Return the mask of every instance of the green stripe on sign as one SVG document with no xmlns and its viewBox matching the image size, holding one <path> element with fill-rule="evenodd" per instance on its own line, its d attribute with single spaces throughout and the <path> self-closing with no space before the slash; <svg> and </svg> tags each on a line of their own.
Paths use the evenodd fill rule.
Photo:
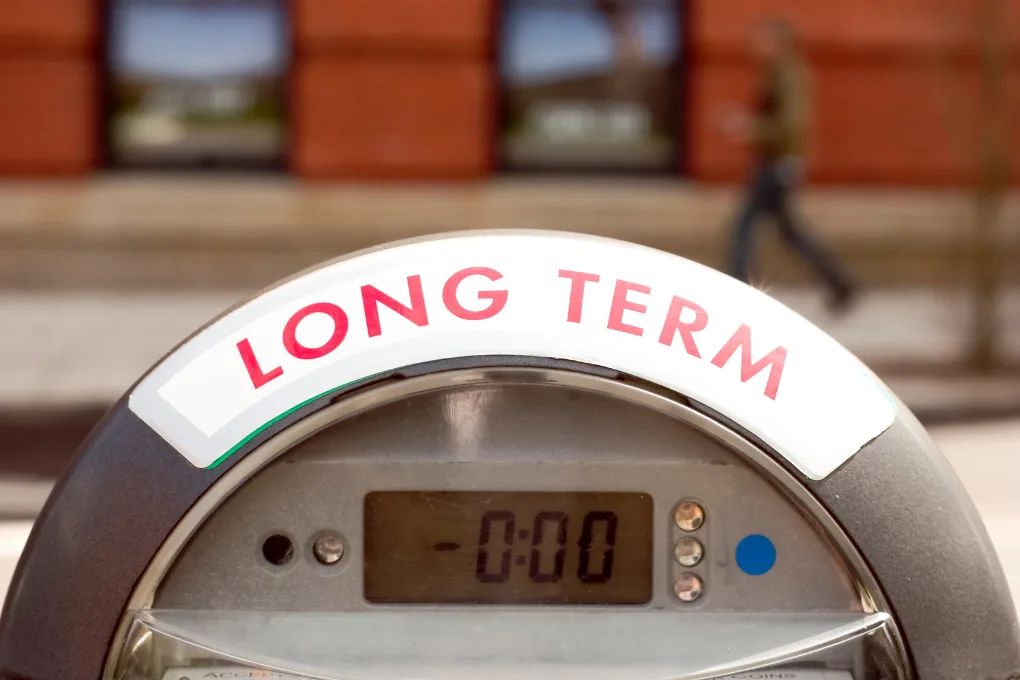
<svg viewBox="0 0 1020 680">
<path fill-rule="evenodd" d="M 329 389 L 298 404 L 260 426 L 204 469 L 214 469 L 243 447 L 255 437 L 274 424 L 287 417 L 308 404 L 328 395 L 391 372 L 392 371 L 384 371 Z"/>
</svg>

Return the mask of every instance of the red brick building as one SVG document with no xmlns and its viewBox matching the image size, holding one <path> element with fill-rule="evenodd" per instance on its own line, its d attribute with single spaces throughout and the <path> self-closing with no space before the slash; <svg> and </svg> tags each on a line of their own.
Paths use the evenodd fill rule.
<svg viewBox="0 0 1020 680">
<path fill-rule="evenodd" d="M 749 25 L 765 11 L 781 11 L 800 27 L 814 68 L 815 120 L 813 175 L 816 181 L 876 184 L 952 184 L 968 181 L 970 141 L 977 131 L 980 2 L 913 0 L 633 0 L 652 7 L 628 26 L 608 15 L 604 36 L 593 22 L 595 0 L 549 0 L 558 31 L 541 38 L 541 0 L 37 0 L 10 3 L 0 15 L 0 175 L 74 176 L 135 165 L 230 167 L 231 153 L 249 146 L 261 167 L 308 178 L 476 179 L 511 170 L 650 171 L 705 181 L 728 181 L 740 176 L 745 159 L 716 129 L 716 114 L 723 103 L 748 100 L 753 73 L 743 44 Z M 629 36 L 660 54 L 661 60 L 641 71 L 640 107 L 565 109 L 561 101 L 596 101 L 616 85 L 602 72 L 587 77 L 580 66 L 569 79 L 507 93 L 507 58 L 554 70 L 556 60 L 584 62 L 569 51 L 604 50 L 611 37 L 619 58 Z M 260 64 L 274 62 L 272 77 L 235 85 L 218 81 L 196 90 L 203 55 L 188 44 L 172 44 L 174 19 L 129 6 L 155 4 L 163 11 L 208 11 L 209 6 L 231 5 L 207 22 L 215 53 L 224 57 L 236 31 L 229 16 L 245 14 L 249 1 L 272 15 L 237 19 L 237 42 L 269 43 L 266 20 L 278 28 L 279 46 L 250 57 Z M 633 162 L 612 165 L 613 149 L 589 153 L 586 146 L 559 167 L 564 154 L 540 139 L 509 139 L 533 117 L 544 133 L 618 139 Z M 155 87 L 127 66 L 133 50 L 145 61 L 147 45 L 160 46 L 189 69 Z M 1015 41 L 1005 56 L 1009 126 L 1017 129 L 1020 61 Z M 1020 25 L 1020 1 L 1005 0 L 995 24 L 1012 29 Z M 134 139 L 159 140 L 151 157 L 135 154 Z M 1011 158 L 1020 158 L 1020 135 L 1013 135 Z M 187 125 L 166 113 L 187 110 Z M 221 122 L 230 110 L 236 130 Z M 1012 178 L 1020 178 L 1020 164 L 1013 160 Z"/>
</svg>

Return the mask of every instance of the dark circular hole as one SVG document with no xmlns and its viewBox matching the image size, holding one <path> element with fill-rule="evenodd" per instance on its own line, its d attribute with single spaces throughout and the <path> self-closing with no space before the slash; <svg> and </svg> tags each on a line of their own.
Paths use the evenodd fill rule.
<svg viewBox="0 0 1020 680">
<path fill-rule="evenodd" d="M 262 547 L 262 552 L 265 559 L 273 565 L 282 566 L 286 564 L 292 559 L 294 552 L 294 545 L 291 539 L 283 535 L 275 534 L 265 540 Z"/>
</svg>

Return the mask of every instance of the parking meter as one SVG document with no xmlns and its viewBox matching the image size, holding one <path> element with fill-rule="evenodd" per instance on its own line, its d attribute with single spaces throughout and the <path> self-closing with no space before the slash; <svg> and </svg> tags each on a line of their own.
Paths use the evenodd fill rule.
<svg viewBox="0 0 1020 680">
<path fill-rule="evenodd" d="M 947 463 L 911 414 L 864 365 L 820 330 L 762 292 L 680 257 L 618 241 L 550 232 L 472 232 L 393 244 L 336 260 L 267 289 L 190 336 L 138 381 L 90 435 L 56 487 L 35 526 L 0 618 L 0 676 L 29 680 L 186 680 L 305 677 L 333 680 L 619 679 L 785 678 L 807 680 L 996 680 L 1020 671 L 1020 638 L 1005 580 L 980 520 Z"/>
</svg>

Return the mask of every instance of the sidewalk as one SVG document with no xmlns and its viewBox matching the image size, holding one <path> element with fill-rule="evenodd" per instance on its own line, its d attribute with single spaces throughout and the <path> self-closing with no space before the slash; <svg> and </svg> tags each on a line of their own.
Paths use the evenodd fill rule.
<svg viewBox="0 0 1020 680">
<path fill-rule="evenodd" d="M 212 290 L 168 293 L 89 292 L 0 292 L 0 375 L 0 408 L 47 408 L 110 404 L 119 397 L 140 375 L 182 339 L 254 290 Z M 824 329 L 887 379 L 894 391 L 902 391 L 908 403 L 945 414 L 962 408 L 1020 412 L 1020 375 L 978 379 L 966 376 L 949 379 L 946 368 L 960 363 L 967 349 L 968 307 L 966 295 L 957 290 L 906 289 L 869 291 L 849 315 L 835 318 L 826 311 L 819 291 L 795 288 L 778 288 L 767 291 Z M 1003 304 L 1002 356 L 1007 361 L 1020 364 L 1020 288 L 1012 289 Z M 917 367 L 925 368 L 926 374 L 918 374 Z"/>
<path fill-rule="evenodd" d="M 567 230 L 626 239 L 718 265 L 740 197 L 737 189 L 687 184 L 664 179 L 500 179 L 471 183 L 435 184 L 331 184 L 302 182 L 289 178 L 142 176 L 108 176 L 67 182 L 0 182 L 0 287 L 68 285 L 113 288 L 201 286 L 259 286 L 326 258 L 393 240 L 461 229 L 524 228 Z M 863 189 L 844 187 L 810 187 L 802 194 L 799 208 L 821 237 L 840 250 L 872 283 L 961 282 L 959 267 L 969 246 L 971 215 L 969 192 L 961 189 Z M 1020 192 L 1013 192 L 1004 205 L 999 252 L 1006 256 L 1005 271 L 1016 279 L 1020 270 Z M 804 280 L 805 270 L 798 261 L 780 256 L 769 271 L 770 279 L 791 282 Z M 774 233 L 762 235 L 763 262 L 777 252 Z"/>
</svg>

